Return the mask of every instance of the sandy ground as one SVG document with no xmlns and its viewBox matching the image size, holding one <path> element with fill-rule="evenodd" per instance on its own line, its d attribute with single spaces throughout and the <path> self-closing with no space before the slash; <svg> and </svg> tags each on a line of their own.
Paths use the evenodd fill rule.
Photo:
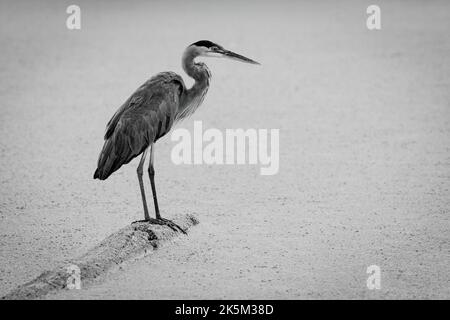
<svg viewBox="0 0 450 320">
<path fill-rule="evenodd" d="M 201 222 L 188 237 L 181 237 L 146 258 L 129 263 L 82 290 L 65 291 L 48 298 L 199 298 L 450 298 L 450 196 L 450 40 L 450 3 L 446 1 L 376 1 L 382 7 L 382 31 L 368 31 L 365 26 L 365 8 L 374 1 L 334 2 L 286 2 L 250 4 L 200 2 L 196 3 L 77 1 L 82 9 L 82 30 L 69 32 L 65 27 L 67 1 L 27 2 L 0 2 L 0 180 L 0 296 L 59 263 L 84 252 L 110 234 L 142 216 L 135 160 L 103 183 L 92 179 L 106 122 L 121 103 L 147 78 L 159 71 L 170 70 L 182 73 L 180 59 L 183 48 L 196 40 L 207 38 L 262 62 L 261 68 L 222 60 L 206 61 L 214 76 L 205 102 L 193 118 L 180 125 L 192 130 L 193 120 L 202 120 L 205 128 L 280 128 L 280 170 L 277 176 L 260 176 L 258 166 L 174 166 L 169 158 L 173 144 L 167 136 L 158 143 L 156 157 L 156 178 L 163 215 L 169 217 L 177 213 L 194 213 Z M 381 267 L 381 290 L 366 289 L 366 268 L 374 264 Z"/>
</svg>

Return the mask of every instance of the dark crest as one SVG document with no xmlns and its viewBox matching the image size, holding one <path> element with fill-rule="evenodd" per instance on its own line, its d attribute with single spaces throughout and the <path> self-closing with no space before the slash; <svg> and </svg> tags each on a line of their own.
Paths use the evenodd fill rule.
<svg viewBox="0 0 450 320">
<path fill-rule="evenodd" d="M 217 47 L 221 48 L 221 46 L 214 43 L 208 40 L 201 40 L 196 42 L 192 44 L 191 43 L 191 47 L 192 45 L 199 46 L 209 48 L 213 47 Z"/>
</svg>

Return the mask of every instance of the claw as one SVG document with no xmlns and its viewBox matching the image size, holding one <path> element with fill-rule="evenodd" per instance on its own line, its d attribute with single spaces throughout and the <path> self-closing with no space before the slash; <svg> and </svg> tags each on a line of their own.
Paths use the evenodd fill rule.
<svg viewBox="0 0 450 320">
<path fill-rule="evenodd" d="M 162 218 L 159 220 L 163 221 L 163 224 L 168 226 L 173 230 L 177 232 L 180 231 L 184 234 L 187 234 L 186 231 L 172 221 L 167 219 Z"/>
<path fill-rule="evenodd" d="M 147 220 L 139 220 L 132 222 L 132 224 L 136 223 L 140 223 L 144 222 L 152 224 L 164 225 L 172 229 L 173 231 L 178 232 L 182 232 L 183 234 L 187 234 L 186 231 L 172 221 L 164 218 L 157 219 L 151 218 Z"/>
</svg>

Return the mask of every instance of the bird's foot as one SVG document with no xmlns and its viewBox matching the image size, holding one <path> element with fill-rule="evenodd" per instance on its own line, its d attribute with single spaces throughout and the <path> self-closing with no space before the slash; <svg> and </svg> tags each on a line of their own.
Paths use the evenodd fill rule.
<svg viewBox="0 0 450 320">
<path fill-rule="evenodd" d="M 182 232 L 183 234 L 187 234 L 185 230 L 173 222 L 173 221 L 163 218 L 156 219 L 152 218 L 148 218 L 150 219 L 140 220 L 132 222 L 132 224 L 137 223 L 147 223 L 154 224 L 163 225 L 167 226 L 176 232 Z"/>
</svg>

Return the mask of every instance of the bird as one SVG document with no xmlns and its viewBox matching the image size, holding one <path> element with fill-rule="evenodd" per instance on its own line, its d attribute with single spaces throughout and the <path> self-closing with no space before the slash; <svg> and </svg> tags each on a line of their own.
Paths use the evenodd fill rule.
<svg viewBox="0 0 450 320">
<path fill-rule="evenodd" d="M 228 50 L 219 45 L 208 40 L 200 40 L 188 46 L 182 56 L 182 67 L 188 76 L 194 79 L 193 87 L 187 88 L 181 76 L 173 72 L 161 72 L 152 77 L 140 86 L 122 105 L 115 113 L 106 125 L 103 147 L 99 155 L 93 179 L 105 180 L 122 166 L 141 155 L 137 173 L 144 213 L 144 220 L 134 222 L 148 222 L 154 224 L 165 225 L 176 231 L 187 232 L 170 220 L 162 217 L 159 209 L 155 184 L 154 156 L 155 152 L 155 143 L 170 131 L 175 124 L 193 114 L 202 103 L 210 85 L 211 73 L 205 63 L 196 61 L 197 57 L 221 57 L 252 64 L 259 64 L 258 62 Z M 148 174 L 152 192 L 155 214 L 155 218 L 151 218 L 149 214 L 143 180 L 143 166 L 148 155 L 149 158 Z"/>
</svg>

